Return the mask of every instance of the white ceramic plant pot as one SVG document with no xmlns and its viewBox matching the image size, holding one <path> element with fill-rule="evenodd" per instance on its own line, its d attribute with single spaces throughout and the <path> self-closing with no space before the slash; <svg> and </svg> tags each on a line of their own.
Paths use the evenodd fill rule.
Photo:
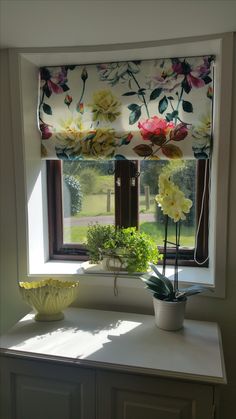
<svg viewBox="0 0 236 419">
<path fill-rule="evenodd" d="M 183 326 L 184 317 L 185 313 L 186 301 L 174 302 L 160 300 L 154 297 L 153 298 L 154 309 L 155 315 L 155 322 L 157 327 L 161 329 L 172 331 L 178 330 L 182 328 Z"/>
<path fill-rule="evenodd" d="M 121 257 L 104 256 L 103 260 L 102 261 L 102 266 L 104 270 L 111 271 L 125 271 L 127 268 L 127 264 L 126 260 L 121 258 Z"/>
</svg>

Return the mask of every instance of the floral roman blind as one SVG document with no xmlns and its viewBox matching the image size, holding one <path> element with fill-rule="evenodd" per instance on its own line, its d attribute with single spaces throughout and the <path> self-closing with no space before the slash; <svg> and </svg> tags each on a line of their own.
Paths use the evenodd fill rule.
<svg viewBox="0 0 236 419">
<path fill-rule="evenodd" d="M 158 159 L 191 158 L 204 159 L 210 157 L 212 135 L 213 56 L 198 57 L 175 58 L 82 65 L 66 65 L 58 67 L 41 67 L 40 74 L 39 123 L 42 140 L 42 157 L 49 159 L 64 159 L 68 160 L 87 159 Z"/>
</svg>

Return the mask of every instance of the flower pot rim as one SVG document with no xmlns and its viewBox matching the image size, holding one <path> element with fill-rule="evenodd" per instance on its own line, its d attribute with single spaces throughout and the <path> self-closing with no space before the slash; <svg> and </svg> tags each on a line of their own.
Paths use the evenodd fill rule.
<svg viewBox="0 0 236 419">
<path fill-rule="evenodd" d="M 176 305 L 181 303 L 185 303 L 187 302 L 187 298 L 183 300 L 177 301 L 169 301 L 160 299 L 153 296 L 153 299 L 164 303 L 166 304 L 170 304 L 170 305 L 174 304 Z"/>
</svg>

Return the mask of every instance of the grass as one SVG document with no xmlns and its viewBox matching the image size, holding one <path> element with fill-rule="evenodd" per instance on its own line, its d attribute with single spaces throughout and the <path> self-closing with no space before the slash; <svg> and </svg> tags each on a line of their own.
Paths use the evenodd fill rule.
<svg viewBox="0 0 236 419">
<path fill-rule="evenodd" d="M 111 195 L 111 211 L 107 213 L 107 194 L 95 194 L 91 195 L 85 195 L 83 198 L 82 204 L 82 208 L 81 212 L 76 215 L 76 218 L 86 217 L 90 216 L 109 215 L 115 214 L 114 213 L 114 194 Z"/>
<path fill-rule="evenodd" d="M 158 245 L 163 245 L 164 232 L 164 228 L 163 224 L 158 224 L 155 222 L 145 222 L 140 224 L 140 231 L 145 233 L 149 235 L 156 241 Z M 195 230 L 194 227 L 190 227 L 182 226 L 181 229 L 181 238 L 180 242 L 181 246 L 192 247 L 194 246 L 195 239 L 194 234 Z M 168 231 L 168 240 L 172 242 L 175 242 L 175 226 L 169 226 Z"/>
<path fill-rule="evenodd" d="M 87 230 L 88 226 L 74 226 L 70 227 L 64 227 L 64 242 L 69 243 L 85 243 L 86 241 Z M 152 237 L 156 241 L 158 245 L 163 245 L 164 229 L 163 225 L 158 225 L 154 222 L 144 222 L 140 224 L 140 231 L 144 232 Z M 194 246 L 194 227 L 184 227 L 183 225 L 181 232 L 181 246 L 192 247 Z M 168 240 L 174 242 L 175 238 L 175 230 L 174 226 L 170 226 L 169 231 Z"/>
<path fill-rule="evenodd" d="M 111 194 L 111 211 L 107 213 L 107 194 L 105 193 L 98 194 L 84 195 L 82 203 L 82 208 L 81 212 L 76 215 L 76 218 L 86 217 L 91 216 L 110 215 L 114 215 L 114 193 Z M 155 209 L 154 196 L 150 196 L 150 206 L 149 210 L 146 210 L 145 200 L 145 196 L 140 196 L 139 208 L 140 212 L 145 213 L 153 213 Z"/>
<path fill-rule="evenodd" d="M 81 244 L 86 243 L 87 232 L 88 228 L 87 226 L 73 226 L 71 227 L 64 227 L 64 232 L 63 230 L 64 236 L 64 242 L 67 243 L 79 243 Z"/>
<path fill-rule="evenodd" d="M 108 215 L 114 215 L 114 194 L 111 195 L 111 211 L 107 212 L 107 193 L 101 193 L 97 194 L 83 195 L 82 211 L 73 218 L 78 219 L 85 217 L 90 217 Z M 87 234 L 87 226 L 75 226 L 69 227 L 64 227 L 64 242 L 69 243 L 85 243 Z M 164 230 L 163 224 L 158 224 L 155 222 L 144 222 L 140 224 L 140 230 L 151 236 L 157 242 L 158 246 L 163 244 Z M 194 246 L 194 227 L 190 227 L 182 226 L 181 231 L 181 246 L 192 247 Z M 150 209 L 146 211 L 145 199 L 145 195 L 140 195 L 139 209 L 141 213 L 154 213 L 155 209 L 154 195 L 150 196 Z M 175 242 L 175 226 L 169 226 L 169 231 L 168 240 Z M 107 186 L 111 179 L 107 176 L 104 176 L 106 183 L 105 190 L 109 189 Z M 101 184 L 104 185 L 104 178 Z M 99 181 L 103 176 L 100 176 Z"/>
</svg>

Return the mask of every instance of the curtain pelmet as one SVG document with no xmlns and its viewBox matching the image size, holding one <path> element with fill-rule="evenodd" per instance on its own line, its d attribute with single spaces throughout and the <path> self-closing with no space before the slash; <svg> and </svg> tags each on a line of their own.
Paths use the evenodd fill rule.
<svg viewBox="0 0 236 419">
<path fill-rule="evenodd" d="M 42 140 L 42 158 L 74 160 L 83 159 L 159 159 L 190 158 L 204 159 L 210 157 L 212 135 L 213 56 L 174 58 L 150 60 L 53 67 L 41 67 L 40 73 L 39 124 Z"/>
</svg>

